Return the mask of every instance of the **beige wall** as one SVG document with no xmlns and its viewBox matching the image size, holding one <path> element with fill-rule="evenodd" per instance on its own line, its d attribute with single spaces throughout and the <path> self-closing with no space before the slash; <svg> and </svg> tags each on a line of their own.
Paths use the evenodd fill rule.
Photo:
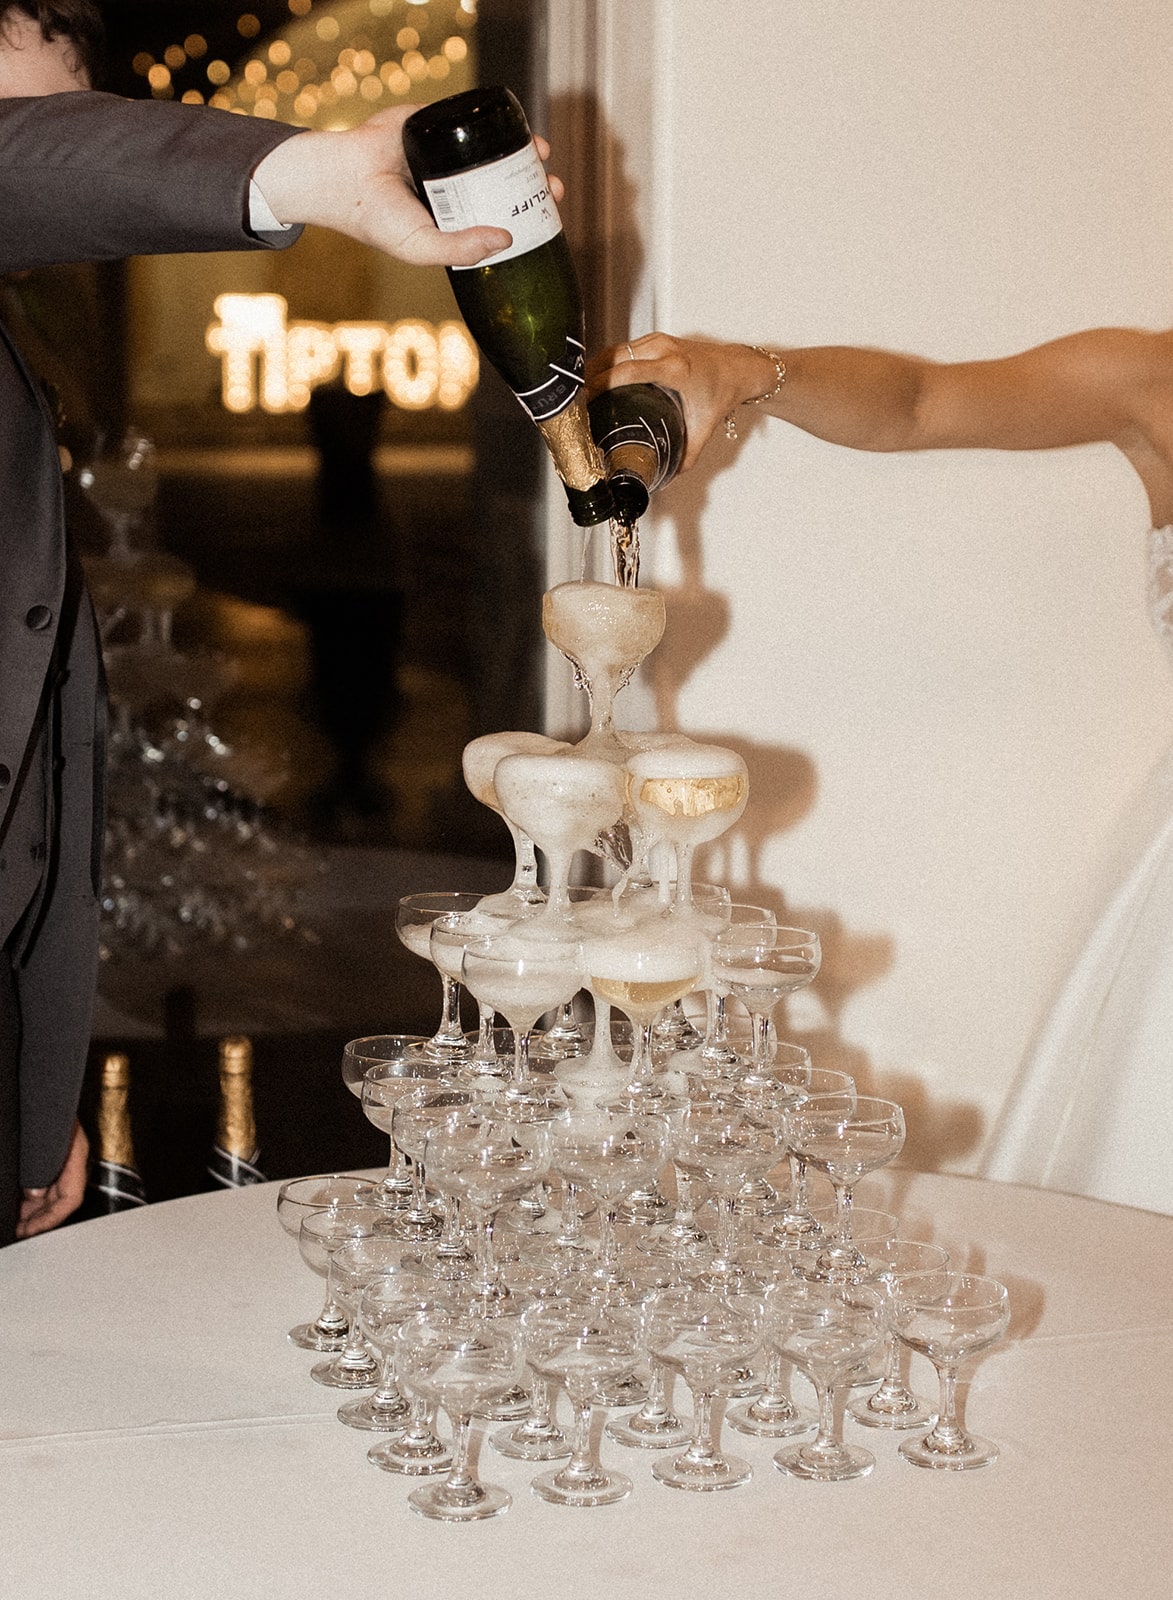
<svg viewBox="0 0 1173 1600">
<path fill-rule="evenodd" d="M 654 528 L 645 531 L 645 580 L 668 590 L 673 609 L 651 682 L 619 720 L 657 716 L 691 734 L 746 746 L 753 786 L 741 834 L 708 864 L 746 898 L 763 895 L 825 935 L 825 975 L 789 1023 L 810 1032 L 824 1065 L 842 1061 L 905 1101 L 918 1159 L 971 1169 L 1086 918 L 1124 806 L 1170 740 L 1173 682 L 1144 615 L 1145 498 L 1110 446 L 1039 455 L 864 456 L 838 450 L 746 412 L 741 445 L 714 444 L 702 468 L 662 495 Z M 570 62 L 558 27 L 574 29 L 576 7 L 553 0 L 553 83 L 593 74 L 643 262 L 635 277 L 630 326 L 774 343 L 868 342 L 944 358 L 996 355 L 1081 326 L 1119 322 L 1160 328 L 1173 321 L 1173 117 L 1168 113 L 1173 11 L 1164 0 L 999 0 L 943 8 L 933 0 L 633 0 L 596 6 L 587 64 Z M 551 717 L 565 716 L 566 692 L 554 676 Z"/>
</svg>

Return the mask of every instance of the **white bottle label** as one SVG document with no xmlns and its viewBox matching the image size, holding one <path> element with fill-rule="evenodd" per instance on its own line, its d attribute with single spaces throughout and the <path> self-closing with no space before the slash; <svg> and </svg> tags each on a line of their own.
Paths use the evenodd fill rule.
<svg viewBox="0 0 1173 1600">
<path fill-rule="evenodd" d="M 561 233 L 561 222 L 536 148 L 532 143 L 520 151 L 469 171 L 423 182 L 438 228 L 447 233 L 482 224 L 507 228 L 513 236 L 510 246 L 476 265 L 491 265 L 529 252 Z"/>
</svg>

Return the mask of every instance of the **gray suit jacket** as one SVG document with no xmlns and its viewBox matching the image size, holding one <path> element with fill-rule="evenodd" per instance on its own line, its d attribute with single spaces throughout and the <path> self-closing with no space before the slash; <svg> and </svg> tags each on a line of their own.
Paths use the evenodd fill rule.
<svg viewBox="0 0 1173 1600">
<path fill-rule="evenodd" d="M 20 1182 L 27 1187 L 52 1183 L 67 1153 L 86 1059 L 95 985 L 104 792 L 105 703 L 93 613 L 67 542 L 53 422 L 38 386 L 0 323 L 0 938 L 11 955 L 20 1013 L 19 1105 Z M 174 102 L 127 101 L 102 93 L 78 92 L 33 99 L 0 100 L 0 272 L 54 263 L 148 254 L 285 246 L 298 234 L 254 235 L 246 227 L 248 183 L 258 162 L 296 129 Z"/>
</svg>

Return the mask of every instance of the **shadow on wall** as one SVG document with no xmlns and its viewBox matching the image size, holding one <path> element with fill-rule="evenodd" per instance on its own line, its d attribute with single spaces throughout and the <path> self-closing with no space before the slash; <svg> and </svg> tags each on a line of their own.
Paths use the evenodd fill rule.
<svg viewBox="0 0 1173 1600">
<path fill-rule="evenodd" d="M 698 880 L 708 876 L 704 861 L 745 859 L 737 898 L 772 909 L 781 924 L 811 928 L 820 935 L 823 962 L 814 984 L 779 1007 L 774 1020 L 779 1033 L 807 1046 L 816 1065 L 851 1073 L 861 1091 L 893 1099 L 904 1107 L 908 1132 L 901 1165 L 931 1171 L 956 1166 L 979 1150 L 985 1131 L 985 1116 L 977 1104 L 931 1096 L 915 1073 L 876 1069 L 865 1050 L 845 1036 L 843 1022 L 852 996 L 891 972 L 897 955 L 892 935 L 852 930 L 834 908 L 792 905 L 782 889 L 764 879 L 762 864 L 769 843 L 796 825 L 817 805 L 818 767 L 807 752 L 793 747 L 767 745 L 718 730 L 680 729 L 678 701 L 683 685 L 726 637 L 731 623 L 730 597 L 706 588 L 701 523 L 712 479 L 730 465 L 737 447 L 722 440 L 711 444 L 701 464 L 669 498 L 683 581 L 664 592 L 668 618 L 664 638 L 646 666 L 660 728 L 733 749 L 745 759 L 750 781 L 750 802 L 735 829 L 712 845 L 695 870 Z M 744 431 L 763 424 L 752 419 Z"/>
</svg>

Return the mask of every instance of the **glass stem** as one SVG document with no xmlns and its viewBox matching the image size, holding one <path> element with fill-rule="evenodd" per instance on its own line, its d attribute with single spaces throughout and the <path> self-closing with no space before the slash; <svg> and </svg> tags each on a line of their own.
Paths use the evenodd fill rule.
<svg viewBox="0 0 1173 1600">
<path fill-rule="evenodd" d="M 333 1295 L 328 1278 L 326 1296 L 323 1307 L 314 1324 L 315 1331 L 325 1336 L 332 1337 L 345 1334 L 348 1328 L 348 1319 Z"/>
<path fill-rule="evenodd" d="M 514 1027 L 514 1083 L 525 1084 L 530 1081 L 529 1047 L 532 1030 Z"/>
<path fill-rule="evenodd" d="M 606 1274 L 613 1274 L 617 1253 L 616 1228 L 618 1209 L 613 1203 L 599 1208 L 600 1228 L 600 1266 Z"/>
<path fill-rule="evenodd" d="M 835 1218 L 836 1238 L 839 1243 L 849 1243 L 852 1236 L 852 1206 L 853 1192 L 851 1184 L 832 1179 L 835 1195 L 836 1214 Z"/>
<path fill-rule="evenodd" d="M 453 1257 L 465 1257 L 467 1253 L 463 1241 L 463 1231 L 458 1197 L 454 1194 L 446 1194 L 443 1203 L 443 1224 L 441 1237 L 436 1246 L 437 1255 Z"/>
<path fill-rule="evenodd" d="M 479 1064 L 495 1064 L 497 1060 L 495 1044 L 495 1010 L 481 1002 L 478 1009 L 479 1023 L 475 1059 Z"/>
<path fill-rule="evenodd" d="M 754 1064 L 763 1069 L 768 1066 L 772 1047 L 772 1011 L 753 1011 L 752 1016 L 752 1051 Z"/>
<path fill-rule="evenodd" d="M 686 917 L 692 910 L 691 874 L 694 846 L 690 844 L 678 843 L 675 848 L 676 862 L 676 881 L 675 904 L 677 912 Z"/>
<path fill-rule="evenodd" d="M 713 1460 L 716 1453 L 713 1440 L 713 1426 L 712 1413 L 714 1396 L 712 1392 L 693 1390 L 694 1420 L 694 1434 L 687 1451 L 688 1457 L 693 1461 L 708 1462 Z"/>
<path fill-rule="evenodd" d="M 956 1391 L 957 1367 L 955 1363 L 946 1363 L 938 1366 L 940 1396 L 937 1421 L 932 1431 L 932 1439 L 945 1449 L 956 1450 L 965 1445 L 966 1436 L 956 1420 Z"/>
<path fill-rule="evenodd" d="M 469 1466 L 471 1413 L 456 1415 L 450 1413 L 453 1429 L 452 1464 L 444 1485 L 445 1497 L 465 1505 L 470 1504 L 480 1498 L 483 1492 Z"/>
<path fill-rule="evenodd" d="M 811 1380 L 816 1392 L 818 1412 L 818 1425 L 816 1437 L 807 1448 L 820 1453 L 838 1450 L 839 1443 L 835 1436 L 834 1417 L 834 1390 L 831 1385 L 818 1381 L 812 1376 Z"/>
<path fill-rule="evenodd" d="M 738 1221 L 736 1209 L 736 1191 L 732 1194 L 721 1194 L 718 1198 L 718 1222 L 717 1255 L 713 1263 L 713 1267 L 722 1268 L 731 1265 L 736 1249 L 737 1225 Z"/>
<path fill-rule="evenodd" d="M 639 1413 L 640 1417 L 650 1422 L 659 1421 L 667 1416 L 667 1384 L 665 1368 L 662 1362 L 652 1359 L 647 1397 Z"/>
<path fill-rule="evenodd" d="M 442 1043 L 464 1045 L 459 1012 L 460 984 L 442 972 L 443 998 L 442 1018 L 435 1040 Z"/>
<path fill-rule="evenodd" d="M 432 1222 L 432 1214 L 427 1205 L 426 1178 L 423 1162 L 409 1159 L 410 1172 L 412 1183 L 412 1205 L 408 1215 L 412 1221 L 418 1224 Z"/>
<path fill-rule="evenodd" d="M 654 1026 L 654 1021 L 638 1025 L 637 1050 L 632 1077 L 633 1084 L 646 1086 L 650 1084 L 654 1076 L 654 1066 L 652 1053 Z"/>
<path fill-rule="evenodd" d="M 393 1353 L 388 1353 L 383 1359 L 376 1389 L 370 1402 L 373 1409 L 400 1408 L 404 1402 L 404 1398 L 397 1384 Z"/>
<path fill-rule="evenodd" d="M 513 824 L 509 823 L 515 847 L 515 874 L 511 891 L 520 898 L 530 899 L 536 898 L 537 884 L 537 867 L 536 852 L 532 839 Z"/>
<path fill-rule="evenodd" d="M 408 1423 L 401 1437 L 402 1444 L 415 1446 L 429 1444 L 434 1437 L 431 1424 L 433 1407 L 431 1403 L 417 1396 L 410 1401 L 410 1411 Z"/>
<path fill-rule="evenodd" d="M 481 1289 L 490 1291 L 496 1287 L 497 1269 L 493 1241 L 493 1214 L 477 1208 L 474 1222 L 476 1229 L 476 1255 L 478 1275 Z"/>
<path fill-rule="evenodd" d="M 593 1404 L 589 1394 L 584 1398 L 574 1399 L 575 1422 L 571 1444 L 571 1457 L 563 1471 L 570 1478 L 589 1478 L 595 1473 L 595 1464 L 591 1446 L 591 1428 Z"/>
<path fill-rule="evenodd" d="M 674 1164 L 675 1186 L 676 1190 L 675 1223 L 679 1231 L 691 1232 L 695 1226 L 695 1209 L 691 1176 L 679 1166 Z"/>
<path fill-rule="evenodd" d="M 566 1180 L 563 1185 L 561 1207 L 561 1226 L 557 1241 L 560 1245 L 571 1248 L 581 1248 L 585 1242 L 585 1233 L 582 1215 L 578 1201 L 578 1185 Z"/>
</svg>

